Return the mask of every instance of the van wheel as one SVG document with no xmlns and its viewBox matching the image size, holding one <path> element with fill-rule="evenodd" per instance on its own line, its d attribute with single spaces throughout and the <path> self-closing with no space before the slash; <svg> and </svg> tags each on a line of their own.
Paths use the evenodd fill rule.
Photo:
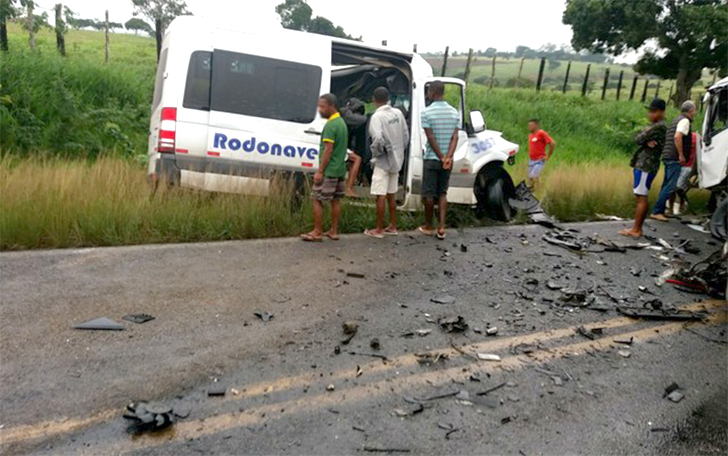
<svg viewBox="0 0 728 456">
<path fill-rule="evenodd" d="M 513 216 L 513 211 L 509 203 L 509 199 L 515 194 L 515 188 L 509 174 L 500 167 L 492 168 L 482 170 L 477 176 L 475 186 L 475 193 L 478 203 L 476 214 L 480 217 L 485 216 L 492 219 L 500 221 L 510 221 Z"/>
<path fill-rule="evenodd" d="M 727 240 L 728 224 L 728 196 L 719 202 L 711 217 L 710 224 L 710 230 L 712 235 L 719 240 Z"/>
</svg>

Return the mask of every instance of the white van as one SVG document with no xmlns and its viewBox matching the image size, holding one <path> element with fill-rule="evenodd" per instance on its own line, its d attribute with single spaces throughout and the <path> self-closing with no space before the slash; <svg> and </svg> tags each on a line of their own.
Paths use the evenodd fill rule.
<svg viewBox="0 0 728 456">
<path fill-rule="evenodd" d="M 705 114 L 697 157 L 698 173 L 700 187 L 711 190 L 711 207 L 713 214 L 711 221 L 711 231 L 717 238 L 726 239 L 728 223 L 728 78 L 725 78 L 710 86 L 703 100 L 705 109 Z"/>
<path fill-rule="evenodd" d="M 186 16 L 175 19 L 168 28 L 163 41 L 157 72 L 150 125 L 149 152 L 149 174 L 154 183 L 163 180 L 174 185 L 211 191 L 267 195 L 272 177 L 278 173 L 311 174 L 317 169 L 320 133 L 325 121 L 317 115 L 317 100 L 322 93 L 334 93 L 342 105 L 355 98 L 368 103 L 375 88 L 383 85 L 389 89 L 393 106 L 402 110 L 413 133 L 401 177 L 402 187 L 397 199 L 402 210 L 419 210 L 421 203 L 423 156 L 426 140 L 420 121 L 420 112 L 426 105 L 425 89 L 429 82 L 439 79 L 446 84 L 446 99 L 460 111 L 463 120 L 447 199 L 452 202 L 478 207 L 494 218 L 508 219 L 512 213 L 507 199 L 513 193 L 513 183 L 503 166 L 505 162 L 512 162 L 520 146 L 502 138 L 501 133 L 487 130 L 480 111 L 465 112 L 465 82 L 452 78 L 434 78 L 431 66 L 417 53 L 398 52 L 349 40 L 270 27 L 259 30 L 247 20 L 245 30 L 222 26 L 204 18 Z M 357 152 L 367 156 L 365 147 Z"/>
</svg>

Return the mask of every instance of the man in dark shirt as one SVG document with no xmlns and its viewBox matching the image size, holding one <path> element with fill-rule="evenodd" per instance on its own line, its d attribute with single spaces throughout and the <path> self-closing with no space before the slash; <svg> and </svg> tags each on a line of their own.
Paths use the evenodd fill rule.
<svg viewBox="0 0 728 456">
<path fill-rule="evenodd" d="M 633 237 L 642 237 L 642 229 L 648 210 L 648 194 L 653 181 L 659 169 L 661 154 L 664 146 L 667 128 L 664 117 L 666 102 L 656 97 L 648 107 L 649 111 L 648 115 L 652 125 L 636 135 L 635 141 L 639 148 L 633 156 L 630 164 L 633 169 L 634 178 L 633 191 L 636 197 L 636 210 L 633 228 L 620 231 L 621 235 Z"/>
</svg>

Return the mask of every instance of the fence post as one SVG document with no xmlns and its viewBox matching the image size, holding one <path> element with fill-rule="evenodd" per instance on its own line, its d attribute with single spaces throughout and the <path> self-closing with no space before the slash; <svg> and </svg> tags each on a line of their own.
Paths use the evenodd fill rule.
<svg viewBox="0 0 728 456">
<path fill-rule="evenodd" d="M 669 94 L 667 99 L 668 105 L 672 97 L 673 89 L 673 84 L 670 85 Z"/>
<path fill-rule="evenodd" d="M 413 53 L 417 53 L 417 44 L 414 44 L 413 47 Z"/>
<path fill-rule="evenodd" d="M 474 49 L 470 48 L 468 54 L 464 76 L 463 80 L 467 83 L 468 83 L 470 75 L 473 56 L 473 50 Z"/>
<path fill-rule="evenodd" d="M 497 51 L 493 54 L 492 63 L 491 77 L 489 83 L 489 90 L 491 90 L 493 86 L 495 74 L 496 64 L 496 59 Z"/>
<path fill-rule="evenodd" d="M 449 51 L 449 46 L 446 46 L 443 63 L 441 71 L 441 76 L 444 77 L 446 72 L 447 67 L 447 63 Z"/>
<path fill-rule="evenodd" d="M 649 78 L 645 78 L 645 83 L 643 91 L 641 98 L 641 103 L 645 103 L 646 99 L 649 82 Z"/>
<path fill-rule="evenodd" d="M 654 98 L 658 98 L 660 89 L 661 80 L 658 79 L 657 84 L 657 85 Z"/>
<path fill-rule="evenodd" d="M 588 64 L 584 78 L 582 89 L 582 96 L 583 98 L 586 94 L 588 83 L 588 82 L 590 71 L 591 64 Z"/>
<path fill-rule="evenodd" d="M 519 68 L 516 80 L 514 86 L 514 88 L 518 88 L 521 76 L 524 63 L 525 59 L 525 57 L 522 57 Z"/>
<path fill-rule="evenodd" d="M 573 62 L 569 61 L 567 66 L 564 83 L 562 93 L 565 93 L 567 90 L 568 81 L 569 77 L 571 64 Z"/>
<path fill-rule="evenodd" d="M 28 40 L 29 46 L 31 50 L 36 50 L 36 33 L 34 27 L 34 2 L 30 0 L 27 4 L 27 9 L 26 28 L 29 35 Z"/>
<path fill-rule="evenodd" d="M 105 63 L 108 64 L 109 62 L 109 14 L 107 9 L 105 12 Z"/>
<path fill-rule="evenodd" d="M 635 74 L 633 81 L 632 88 L 631 88 L 629 100 L 631 101 L 634 99 L 634 95 L 635 93 L 638 80 L 638 76 L 636 75 Z"/>
<path fill-rule="evenodd" d="M 64 32 L 65 34 L 65 25 L 63 21 L 62 14 L 62 3 L 55 4 L 55 28 L 57 43 L 57 49 L 62 56 L 66 56 Z"/>
<path fill-rule="evenodd" d="M 610 72 L 609 68 L 605 68 L 605 73 L 603 85 L 601 97 L 602 102 L 603 101 L 605 100 L 606 90 L 608 85 L 608 81 Z"/>
<path fill-rule="evenodd" d="M 616 98 L 616 99 L 618 102 L 620 98 L 620 94 L 622 86 L 623 81 L 624 71 L 622 70 L 620 70 L 620 74 L 618 84 Z"/>
<path fill-rule="evenodd" d="M 541 60 L 540 64 L 539 71 L 536 88 L 537 92 L 541 90 L 541 87 L 543 75 L 545 64 L 545 57 L 542 57 Z"/>
</svg>

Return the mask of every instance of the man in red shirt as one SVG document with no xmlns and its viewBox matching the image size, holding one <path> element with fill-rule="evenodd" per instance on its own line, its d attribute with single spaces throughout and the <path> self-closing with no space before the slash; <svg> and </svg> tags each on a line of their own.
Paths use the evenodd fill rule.
<svg viewBox="0 0 728 456">
<path fill-rule="evenodd" d="M 528 125 L 529 133 L 529 163 L 528 167 L 529 171 L 528 175 L 529 187 L 533 188 L 538 183 L 539 177 L 544 167 L 546 162 L 552 155 L 555 149 L 556 143 L 544 130 L 540 129 L 540 124 L 538 119 L 534 118 L 529 120 Z M 546 154 L 546 146 L 549 145 L 549 150 Z"/>
</svg>

